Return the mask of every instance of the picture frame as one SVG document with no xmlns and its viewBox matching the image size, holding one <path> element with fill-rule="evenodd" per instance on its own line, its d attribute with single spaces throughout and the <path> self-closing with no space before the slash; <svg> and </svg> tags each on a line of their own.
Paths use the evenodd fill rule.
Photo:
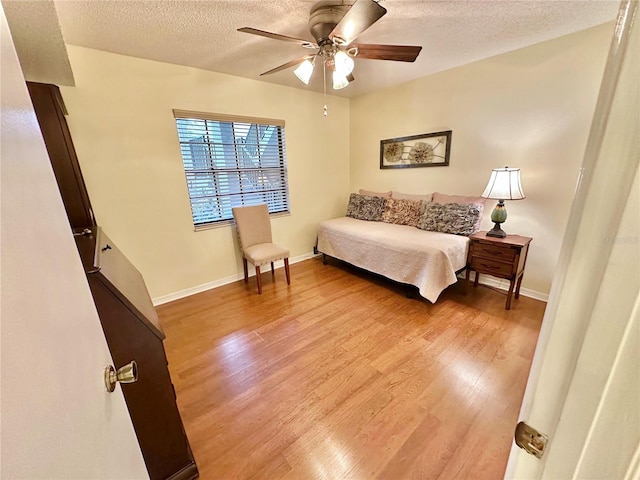
<svg viewBox="0 0 640 480">
<path fill-rule="evenodd" d="M 449 165 L 452 130 L 381 140 L 380 145 L 380 169 L 413 168 L 445 166 Z"/>
</svg>

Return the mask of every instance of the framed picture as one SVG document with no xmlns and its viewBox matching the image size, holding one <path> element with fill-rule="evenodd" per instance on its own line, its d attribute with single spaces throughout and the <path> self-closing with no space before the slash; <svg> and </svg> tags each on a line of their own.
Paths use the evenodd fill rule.
<svg viewBox="0 0 640 480">
<path fill-rule="evenodd" d="M 380 169 L 401 168 L 409 168 L 443 166 L 448 166 L 450 150 L 452 130 L 444 131 L 384 140 L 380 142 Z"/>
</svg>

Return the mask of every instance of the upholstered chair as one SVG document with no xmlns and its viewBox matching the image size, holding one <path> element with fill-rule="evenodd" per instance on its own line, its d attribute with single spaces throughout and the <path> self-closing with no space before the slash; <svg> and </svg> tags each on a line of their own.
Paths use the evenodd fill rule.
<svg viewBox="0 0 640 480">
<path fill-rule="evenodd" d="M 270 263 L 272 275 L 275 275 L 274 268 L 274 262 L 283 258 L 284 262 L 287 284 L 290 284 L 289 257 L 289 250 L 272 242 L 271 224 L 267 204 L 262 204 L 253 206 L 236 207 L 232 209 L 238 235 L 243 258 L 244 278 L 245 283 L 248 283 L 248 261 L 255 266 L 258 292 L 262 294 L 261 267 Z"/>
</svg>

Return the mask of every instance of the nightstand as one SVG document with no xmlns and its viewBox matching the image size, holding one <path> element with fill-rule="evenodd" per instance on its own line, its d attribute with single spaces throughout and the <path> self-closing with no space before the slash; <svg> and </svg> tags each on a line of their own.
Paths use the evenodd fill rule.
<svg viewBox="0 0 640 480">
<path fill-rule="evenodd" d="M 469 283 L 471 269 L 476 272 L 474 283 L 474 287 L 477 287 L 480 274 L 489 274 L 493 276 L 510 280 L 510 284 L 505 308 L 510 311 L 512 296 L 515 288 L 515 298 L 518 299 L 529 247 L 532 238 L 518 235 L 508 235 L 504 238 L 488 237 L 485 231 L 481 231 L 469 236 L 470 241 L 466 269 L 466 279 Z"/>
</svg>

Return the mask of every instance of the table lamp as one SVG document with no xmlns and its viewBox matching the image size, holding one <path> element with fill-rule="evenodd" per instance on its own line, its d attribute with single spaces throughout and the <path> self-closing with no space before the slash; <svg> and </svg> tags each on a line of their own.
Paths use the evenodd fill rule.
<svg viewBox="0 0 640 480">
<path fill-rule="evenodd" d="M 484 198 L 499 200 L 491 215 L 491 219 L 494 223 L 494 227 L 486 235 L 492 237 L 504 238 L 506 234 L 501 228 L 501 224 L 505 222 L 507 217 L 507 213 L 504 200 L 519 200 L 525 198 L 520 179 L 520 169 L 506 166 L 503 168 L 493 169 L 487 186 L 481 196 Z"/>
</svg>

